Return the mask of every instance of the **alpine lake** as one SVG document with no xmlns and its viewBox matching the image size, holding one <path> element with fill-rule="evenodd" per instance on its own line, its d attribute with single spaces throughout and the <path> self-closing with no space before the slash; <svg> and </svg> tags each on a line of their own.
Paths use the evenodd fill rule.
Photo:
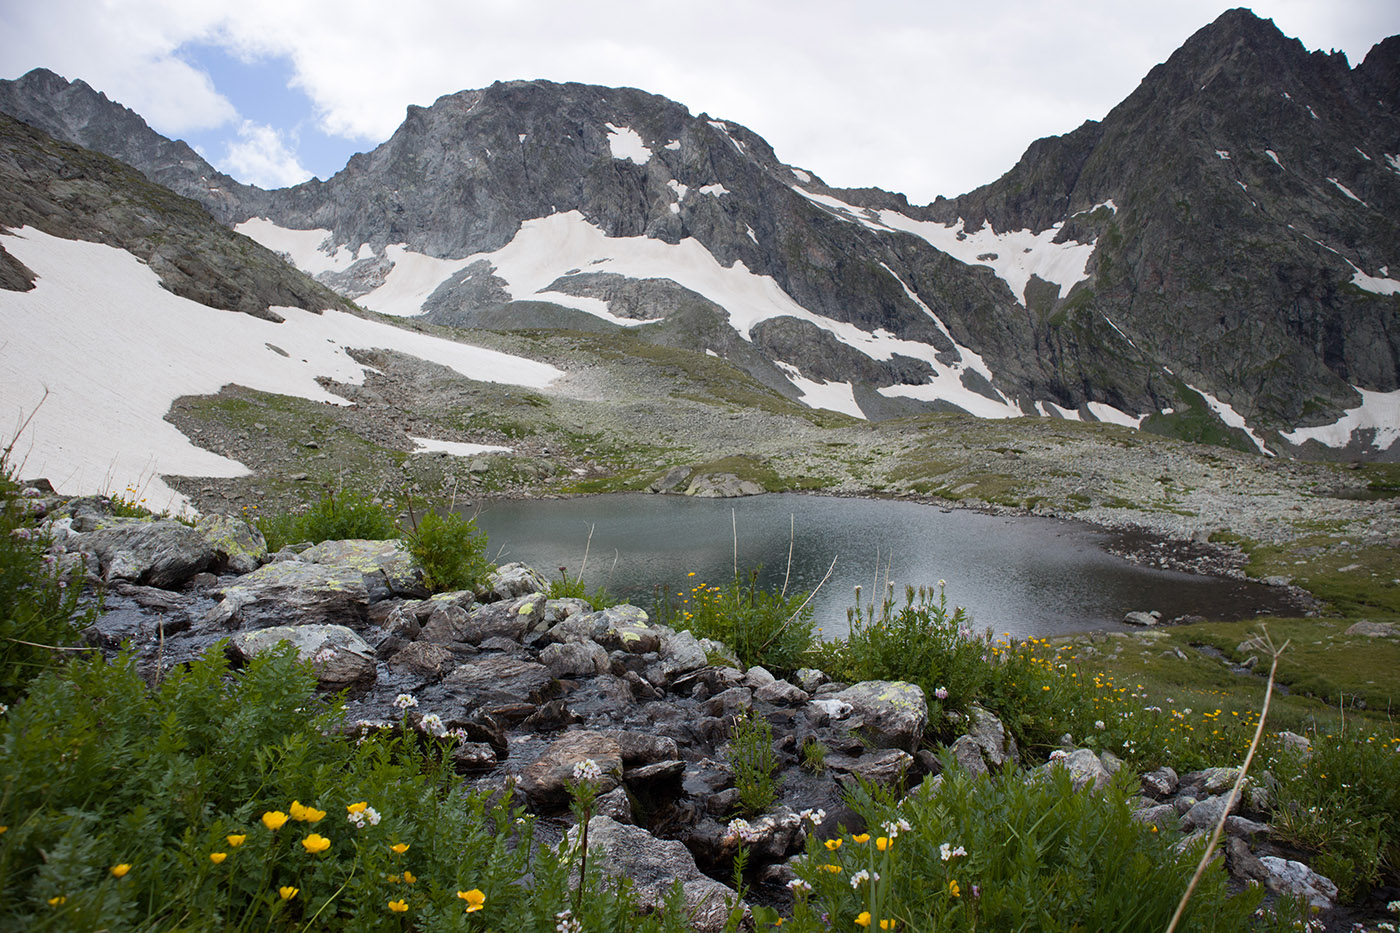
<svg viewBox="0 0 1400 933">
<path fill-rule="evenodd" d="M 1116 534 L 1081 523 L 1040 517 L 995 515 L 905 501 L 780 494 L 731 499 L 700 499 L 669 495 L 615 494 L 567 499 L 491 500 L 465 510 L 489 536 L 491 560 L 524 562 L 548 578 L 581 573 L 590 591 L 602 585 L 614 599 L 651 609 L 659 596 L 680 594 L 701 583 L 727 585 L 737 572 L 744 581 L 757 569 L 759 586 L 792 592 L 818 589 L 813 599 L 814 620 L 822 638 L 844 637 L 858 586 L 864 603 L 890 585 L 900 606 L 907 586 L 944 586 L 949 604 L 965 608 L 973 630 L 1016 639 L 1132 629 L 1121 620 L 1128 611 L 1159 611 L 1164 621 L 1188 615 L 1233 621 L 1271 614 L 1297 614 L 1286 590 L 1240 580 L 1139 566 L 1109 552 Z"/>
</svg>

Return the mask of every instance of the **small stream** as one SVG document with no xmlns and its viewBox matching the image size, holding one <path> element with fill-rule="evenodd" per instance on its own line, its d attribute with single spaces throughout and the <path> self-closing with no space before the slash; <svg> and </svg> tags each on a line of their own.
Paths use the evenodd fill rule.
<svg viewBox="0 0 1400 933">
<path fill-rule="evenodd" d="M 761 584 L 782 587 L 791 549 L 790 591 L 815 588 L 834 563 L 831 575 L 814 600 L 816 624 L 828 638 L 847 634 L 846 611 L 859 584 L 865 599 L 888 580 L 900 594 L 905 585 L 930 585 L 944 579 L 949 602 L 966 608 L 977 631 L 986 628 L 1018 638 L 1100 630 L 1129 630 L 1120 620 L 1127 610 L 1160 610 L 1165 620 L 1192 614 L 1214 619 L 1237 619 L 1292 611 L 1286 591 L 1243 581 L 1141 567 L 1106 552 L 1110 534 L 1080 523 L 1029 516 L 998 516 L 909 502 L 782 494 L 723 500 L 637 494 L 621 494 L 570 499 L 491 501 L 482 504 L 476 521 L 490 537 L 493 560 L 526 562 L 548 577 L 557 577 L 561 566 L 577 575 L 588 548 L 584 580 L 591 587 L 605 585 L 612 596 L 649 608 L 661 586 L 673 594 L 701 581 L 724 584 L 732 578 L 736 560 L 741 575 L 761 566 Z"/>
</svg>

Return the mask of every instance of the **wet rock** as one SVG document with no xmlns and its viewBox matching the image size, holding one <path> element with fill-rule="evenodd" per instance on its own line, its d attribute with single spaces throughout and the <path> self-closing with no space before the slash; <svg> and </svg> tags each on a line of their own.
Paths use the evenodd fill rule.
<svg viewBox="0 0 1400 933">
<path fill-rule="evenodd" d="M 376 668 L 373 649 L 358 635 L 344 626 L 330 625 L 303 625 L 270 627 L 254 631 L 240 632 L 231 639 L 228 648 L 237 660 L 244 662 L 284 642 L 292 644 L 301 659 L 312 663 L 320 687 L 333 691 L 345 689 L 359 690 L 369 687 L 376 678 Z"/>
<path fill-rule="evenodd" d="M 627 730 L 615 730 L 604 733 L 618 743 L 623 764 L 630 767 L 642 764 L 647 764 L 676 759 L 679 755 L 679 749 L 674 739 L 652 733 Z"/>
<path fill-rule="evenodd" d="M 620 785 L 623 768 L 620 747 L 615 740 L 601 733 L 590 731 L 577 731 L 565 734 L 553 743 L 521 773 L 518 786 L 535 810 L 545 812 L 560 809 L 567 805 L 570 798 L 569 792 L 575 766 L 586 759 L 592 759 L 601 771 L 598 787 L 599 793 L 607 793 Z"/>
<path fill-rule="evenodd" d="M 414 642 L 407 645 L 391 657 L 387 663 L 390 668 L 416 679 L 421 684 L 434 683 L 442 679 L 456 664 L 457 658 L 453 651 L 445 646 L 426 642 Z"/>
<path fill-rule="evenodd" d="M 499 759 L 495 751 L 489 743 L 471 741 L 458 743 L 453 749 L 452 758 L 454 766 L 459 772 L 476 771 L 487 771 L 496 767 L 499 763 Z"/>
<path fill-rule="evenodd" d="M 477 707 L 515 721 L 522 720 L 535 711 L 536 707 L 557 693 L 560 686 L 546 666 L 517 658 L 496 655 L 465 661 L 443 679 L 442 686 L 461 707 L 469 709 Z"/>
</svg>

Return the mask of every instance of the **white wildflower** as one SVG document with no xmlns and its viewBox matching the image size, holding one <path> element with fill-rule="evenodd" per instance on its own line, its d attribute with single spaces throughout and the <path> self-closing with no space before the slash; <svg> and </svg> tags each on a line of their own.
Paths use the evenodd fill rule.
<svg viewBox="0 0 1400 933">
<path fill-rule="evenodd" d="M 937 699 L 944 700 L 948 698 L 949 692 L 946 687 L 941 685 L 935 688 L 934 694 Z"/>
<path fill-rule="evenodd" d="M 882 829 L 885 835 L 891 839 L 897 838 L 901 832 L 908 832 L 912 829 L 911 825 L 905 819 L 901 818 L 896 821 L 882 823 Z"/>
<path fill-rule="evenodd" d="M 787 887 L 792 891 L 794 895 L 809 893 L 813 890 L 811 884 L 801 879 L 794 879 L 786 883 Z"/>
<path fill-rule="evenodd" d="M 441 738 L 447 736 L 447 730 L 440 716 L 435 713 L 428 713 L 422 717 L 422 724 L 425 731 L 436 737 Z"/>
<path fill-rule="evenodd" d="M 966 856 L 967 853 L 964 847 L 960 845 L 955 848 L 947 843 L 942 843 L 939 848 L 941 859 L 946 862 L 955 857 Z"/>
<path fill-rule="evenodd" d="M 566 909 L 555 914 L 556 920 L 556 929 L 557 933 L 582 933 L 582 925 L 580 921 L 574 917 L 571 910 Z"/>
<path fill-rule="evenodd" d="M 1094 724 L 1095 729 L 1101 731 L 1106 730 L 1106 725 L 1103 720 L 1096 720 Z"/>
<path fill-rule="evenodd" d="M 1057 761 L 1065 759 L 1068 757 L 1068 753 L 1062 749 L 1055 749 L 1050 753 L 1049 758 L 1052 761 Z"/>
<path fill-rule="evenodd" d="M 602 771 L 598 764 L 591 758 L 585 758 L 575 764 L 573 770 L 573 777 L 576 782 L 596 782 L 602 779 Z"/>
<path fill-rule="evenodd" d="M 825 820 L 827 815 L 825 809 L 809 809 L 802 810 L 799 816 L 800 820 L 811 823 L 814 828 L 819 825 Z"/>
<path fill-rule="evenodd" d="M 867 881 L 874 883 L 879 882 L 879 877 L 878 873 L 872 873 L 866 870 L 862 870 L 852 875 L 850 879 L 850 883 L 853 889 L 858 887 L 861 884 Z"/>
<path fill-rule="evenodd" d="M 418 706 L 418 700 L 410 694 L 402 693 L 397 696 L 393 702 L 393 706 L 400 710 L 406 710 Z"/>
</svg>

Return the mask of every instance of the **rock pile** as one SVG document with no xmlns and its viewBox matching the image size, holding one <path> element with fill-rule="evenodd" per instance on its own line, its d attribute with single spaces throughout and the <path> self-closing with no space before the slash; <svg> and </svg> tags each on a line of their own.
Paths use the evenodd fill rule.
<svg viewBox="0 0 1400 933">
<path fill-rule="evenodd" d="M 728 824 L 740 803 L 729 743 L 737 716 L 751 712 L 770 724 L 778 765 L 776 802 L 743 830 L 759 895 L 779 899 L 808 833 L 834 835 L 839 824 L 858 832 L 861 819 L 844 805 L 843 791 L 861 779 L 904 792 L 932 774 L 922 792 L 937 791 L 941 760 L 923 745 L 930 712 L 920 687 L 900 682 L 831 683 L 820 671 L 802 670 L 788 682 L 759 667 L 741 668 L 725 646 L 653 623 L 643 609 L 625 604 L 596 612 L 582 599 L 549 599 L 541 575 L 517 563 L 498 568 L 482 591 L 428 594 L 409 555 L 394 541 L 335 541 L 268 554 L 257 530 L 235 518 L 202 521 L 195 529 L 176 522 L 116 518 L 104 512 L 102 499 L 41 498 L 60 560 L 81 564 L 106 592 L 104 612 L 83 634 L 89 644 L 111 653 L 128 644 L 151 678 L 220 644 L 239 663 L 286 641 L 310 664 L 325 691 L 346 691 L 346 729 L 351 735 L 410 726 L 426 736 L 449 738 L 454 766 L 482 790 L 516 793 L 558 835 L 567 827 L 568 781 L 579 762 L 592 758 L 604 775 L 591 833 L 611 870 L 666 883 L 638 884 L 638 893 L 659 903 L 678 876 L 698 929 L 721 929 L 732 891 L 712 878 L 727 877 L 739 844 Z M 1269 846 L 1266 782 L 1249 786 L 1227 818 L 1226 862 L 1236 876 L 1331 907 L 1337 892 L 1331 882 Z M 1142 776 L 1137 819 L 1186 834 L 1183 847 L 1210 830 L 1225 810 L 1237 771 L 1213 769 L 1180 776 L 1165 768 Z M 974 705 L 951 752 L 960 767 L 977 774 L 1019 768 L 1022 755 L 997 717 Z M 1067 743 L 1041 767 L 1070 769 L 1076 790 L 1105 785 L 1123 762 Z M 816 768 L 804 751 L 819 745 L 825 753 Z"/>
</svg>

